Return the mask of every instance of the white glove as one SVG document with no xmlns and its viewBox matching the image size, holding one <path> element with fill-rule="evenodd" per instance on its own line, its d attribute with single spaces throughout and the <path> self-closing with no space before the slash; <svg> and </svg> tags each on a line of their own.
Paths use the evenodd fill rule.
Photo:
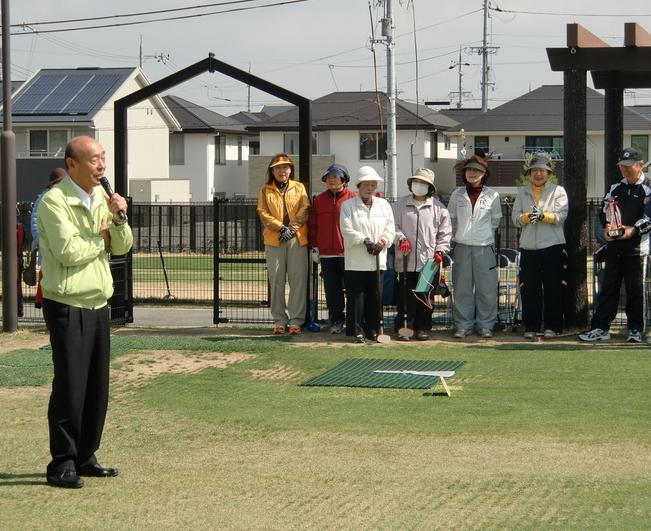
<svg viewBox="0 0 651 531">
<path fill-rule="evenodd" d="M 319 261 L 320 257 L 318 248 L 312 248 L 311 253 L 311 258 L 314 263 L 319 264 Z"/>
</svg>

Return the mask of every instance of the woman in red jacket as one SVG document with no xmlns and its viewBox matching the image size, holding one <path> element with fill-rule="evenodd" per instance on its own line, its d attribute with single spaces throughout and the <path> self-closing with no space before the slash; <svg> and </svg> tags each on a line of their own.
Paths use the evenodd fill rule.
<svg viewBox="0 0 651 531">
<path fill-rule="evenodd" d="M 345 325 L 344 268 L 344 245 L 339 223 L 340 208 L 343 202 L 358 194 L 348 189 L 350 178 L 347 167 L 337 164 L 331 164 L 322 177 L 322 181 L 326 184 L 326 190 L 314 198 L 312 209 L 309 221 L 309 237 L 314 260 L 320 262 L 330 324 L 330 332 L 336 334 L 341 333 Z"/>
</svg>

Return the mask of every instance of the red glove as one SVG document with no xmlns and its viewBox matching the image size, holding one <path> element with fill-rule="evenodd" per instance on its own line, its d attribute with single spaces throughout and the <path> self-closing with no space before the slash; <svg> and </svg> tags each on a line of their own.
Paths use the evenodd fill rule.
<svg viewBox="0 0 651 531">
<path fill-rule="evenodd" d="M 401 240 L 399 244 L 399 248 L 403 255 L 408 255 L 411 250 L 411 245 L 408 239 L 404 238 L 406 239 Z"/>
<path fill-rule="evenodd" d="M 441 264 L 439 263 L 443 262 L 444 256 L 443 252 L 439 251 L 436 251 L 434 255 L 434 260 L 437 264 Z"/>
</svg>

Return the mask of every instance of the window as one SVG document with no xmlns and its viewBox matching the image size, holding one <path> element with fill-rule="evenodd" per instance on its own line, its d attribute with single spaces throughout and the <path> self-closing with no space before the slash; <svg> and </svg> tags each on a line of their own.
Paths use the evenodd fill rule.
<svg viewBox="0 0 651 531">
<path fill-rule="evenodd" d="M 634 147 L 638 149 L 642 152 L 644 160 L 648 162 L 648 142 L 649 138 L 648 135 L 631 135 L 631 147 Z"/>
<path fill-rule="evenodd" d="M 299 155 L 299 133 L 284 133 L 283 138 L 283 147 L 284 153 L 291 155 Z M 316 132 L 312 132 L 312 154 L 317 154 L 317 143 L 318 137 Z"/>
<path fill-rule="evenodd" d="M 47 144 L 47 130 L 31 130 L 29 133 L 29 149 L 31 157 L 46 157 L 48 153 Z"/>
<path fill-rule="evenodd" d="M 184 165 L 184 135 L 180 134 L 171 134 L 169 140 L 169 165 Z"/>
<path fill-rule="evenodd" d="M 62 157 L 65 151 L 65 148 L 68 141 L 68 130 L 29 130 L 29 153 L 31 157 Z"/>
<path fill-rule="evenodd" d="M 243 140 L 242 136 L 238 136 L 237 139 L 237 162 L 238 166 L 242 166 L 242 158 Z"/>
<path fill-rule="evenodd" d="M 360 132 L 359 137 L 359 156 L 360 160 L 386 160 L 386 134 L 381 135 L 376 132 Z"/>
<path fill-rule="evenodd" d="M 438 132 L 430 132 L 430 155 L 429 160 L 433 162 L 438 161 Z"/>
<path fill-rule="evenodd" d="M 550 154 L 554 158 L 563 158 L 564 153 L 563 142 L 563 136 L 525 136 L 525 153 L 545 152 Z"/>
<path fill-rule="evenodd" d="M 451 146 L 451 143 L 450 136 L 446 134 L 443 135 L 444 143 L 444 149 L 446 150 L 450 150 Z"/>
<path fill-rule="evenodd" d="M 215 165 L 226 165 L 226 137 L 223 135 L 217 135 L 214 137 L 215 147 Z"/>
<path fill-rule="evenodd" d="M 259 140 L 253 140 L 249 141 L 249 154 L 252 155 L 259 155 L 260 153 L 260 144 Z"/>
<path fill-rule="evenodd" d="M 489 147 L 489 136 L 475 136 L 474 153 L 482 157 L 486 157 L 490 150 Z"/>
</svg>

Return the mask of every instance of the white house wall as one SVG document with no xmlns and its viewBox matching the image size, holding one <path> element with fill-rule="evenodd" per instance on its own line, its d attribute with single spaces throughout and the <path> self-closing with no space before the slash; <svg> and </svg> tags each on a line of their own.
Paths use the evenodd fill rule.
<svg viewBox="0 0 651 531">
<path fill-rule="evenodd" d="M 248 191 L 248 160 L 249 156 L 248 137 L 243 135 L 241 136 L 242 142 L 242 160 L 238 162 L 238 139 L 239 135 L 234 135 L 226 134 L 226 165 L 215 165 L 215 192 L 224 192 L 228 198 L 236 194 L 242 194 L 246 195 Z"/>
<path fill-rule="evenodd" d="M 214 158 L 214 134 L 183 134 L 184 142 L 184 165 L 169 165 L 170 179 L 188 180 L 190 184 L 190 191 L 193 201 L 198 202 L 208 201 L 212 199 L 211 189 L 214 185 L 214 175 L 215 171 Z"/>
<path fill-rule="evenodd" d="M 159 110 L 154 107 L 155 100 L 151 98 L 130 107 L 127 112 L 128 142 L 128 173 L 129 181 L 140 179 L 169 179 L 169 129 Z M 114 174 L 114 107 L 113 102 L 142 88 L 141 84 L 136 81 L 135 70 L 98 113 L 94 116 L 95 138 L 103 144 L 107 154 L 107 173 L 111 181 Z"/>
</svg>

